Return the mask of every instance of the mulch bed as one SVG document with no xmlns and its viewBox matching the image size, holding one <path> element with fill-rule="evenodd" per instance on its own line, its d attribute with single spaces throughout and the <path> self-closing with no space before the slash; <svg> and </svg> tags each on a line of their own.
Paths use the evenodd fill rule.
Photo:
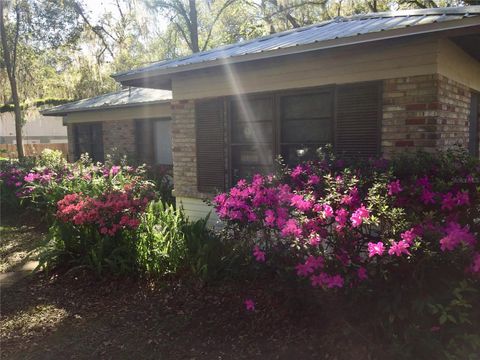
<svg viewBox="0 0 480 360">
<path fill-rule="evenodd" d="M 358 359 L 367 358 L 366 343 L 361 334 L 357 336 L 345 336 L 349 326 L 339 317 L 333 322 L 331 314 L 336 305 L 311 307 L 292 306 L 292 299 L 282 296 L 283 291 L 270 283 L 254 287 L 248 284 L 200 286 L 194 283 L 183 283 L 179 280 L 153 281 L 134 279 L 105 279 L 100 282 L 85 274 L 56 278 L 40 274 L 23 280 L 1 293 L 2 315 L 0 329 L 3 359 L 101 358 L 110 359 L 250 359 L 255 358 L 270 359 Z M 247 312 L 242 302 L 246 296 L 256 299 L 257 307 L 254 312 Z"/>
</svg>

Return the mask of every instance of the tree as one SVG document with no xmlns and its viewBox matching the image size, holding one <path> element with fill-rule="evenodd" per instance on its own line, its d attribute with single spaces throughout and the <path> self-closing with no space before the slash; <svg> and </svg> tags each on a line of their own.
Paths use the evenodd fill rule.
<svg viewBox="0 0 480 360">
<path fill-rule="evenodd" d="M 15 124 L 16 138 L 18 158 L 23 159 L 24 155 L 22 133 L 22 128 L 23 124 L 16 77 L 17 61 L 17 53 L 18 41 L 20 30 L 20 7 L 19 3 L 15 4 L 15 23 L 13 33 L 12 49 L 10 49 L 10 45 L 7 37 L 4 14 L 4 8 L 7 4 L 3 1 L 0 5 L 0 30 L 3 58 L 11 89 L 13 104 L 14 104 Z"/>
<path fill-rule="evenodd" d="M 146 0 L 148 5 L 152 8 L 166 16 L 185 42 L 192 53 L 203 51 L 208 48 L 212 35 L 214 27 L 221 17 L 225 10 L 235 3 L 238 0 L 213 1 L 205 2 L 201 1 L 197 3 L 197 0 Z M 209 14 L 203 18 L 204 23 L 199 22 L 199 11 L 207 12 Z M 203 43 L 200 42 L 203 37 Z"/>
<path fill-rule="evenodd" d="M 23 123 L 18 78 L 18 71 L 21 63 L 25 58 L 19 58 L 19 50 L 25 48 L 37 55 L 50 48 L 55 48 L 65 44 L 74 43 L 80 33 L 80 29 L 77 19 L 77 15 L 73 10 L 71 0 L 12 0 L 0 2 L 0 33 L 2 52 L 2 63 L 8 76 L 12 100 L 14 107 L 17 152 L 20 160 L 24 157 L 22 134 Z M 32 79 L 34 83 L 36 79 Z"/>
</svg>

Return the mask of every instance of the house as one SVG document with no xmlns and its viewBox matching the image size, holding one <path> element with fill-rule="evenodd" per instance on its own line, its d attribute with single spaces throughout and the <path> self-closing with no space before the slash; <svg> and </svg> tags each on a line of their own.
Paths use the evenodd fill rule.
<svg viewBox="0 0 480 360">
<path fill-rule="evenodd" d="M 395 153 L 417 149 L 434 151 L 458 144 L 467 148 L 475 155 L 479 153 L 478 110 L 480 83 L 480 6 L 442 8 L 361 15 L 333 20 L 215 49 L 178 59 L 160 62 L 114 75 L 115 79 L 125 86 L 173 91 L 171 101 L 174 189 L 177 201 L 192 219 L 205 216 L 211 209 L 202 201 L 218 191 L 226 189 L 238 180 L 254 173 L 271 171 L 276 155 L 282 155 L 289 165 L 313 156 L 317 148 L 330 142 L 338 155 L 351 157 L 390 156 Z M 122 135 L 120 142 L 126 142 L 128 138 Z"/>
<path fill-rule="evenodd" d="M 22 129 L 22 135 L 25 155 L 32 155 L 40 153 L 44 149 L 49 148 L 59 150 L 66 154 L 67 150 L 67 130 L 62 124 L 61 118 L 53 120 L 42 115 L 37 107 L 30 107 L 23 112 L 25 122 Z M 2 157 L 5 151 L 8 157 L 17 157 L 16 143 L 15 120 L 13 111 L 0 112 L 0 150 L 2 150 Z"/>
<path fill-rule="evenodd" d="M 86 152 L 96 161 L 103 161 L 106 154 L 117 155 L 127 155 L 130 159 L 167 169 L 172 167 L 171 124 L 171 112 L 170 107 L 171 91 L 166 90 L 135 88 L 128 88 L 118 91 L 91 98 L 65 104 L 43 111 L 44 116 L 63 116 L 63 124 L 67 126 L 69 145 L 69 159 L 74 160 L 78 159 L 80 155 Z"/>
</svg>

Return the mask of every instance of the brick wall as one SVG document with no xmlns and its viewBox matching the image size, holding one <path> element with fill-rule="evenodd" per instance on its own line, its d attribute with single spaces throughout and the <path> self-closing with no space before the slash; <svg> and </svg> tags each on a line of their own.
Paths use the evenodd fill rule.
<svg viewBox="0 0 480 360">
<path fill-rule="evenodd" d="M 135 129 L 134 120 L 119 120 L 117 121 L 106 121 L 102 123 L 103 135 L 104 151 L 105 155 L 109 154 L 128 155 L 134 155 L 136 151 L 135 138 Z"/>
<path fill-rule="evenodd" d="M 418 149 L 432 152 L 438 149 L 446 149 L 456 144 L 468 147 L 468 121 L 470 98 L 470 90 L 462 85 L 441 75 L 433 74 L 427 75 L 384 80 L 382 134 L 382 151 L 386 156 L 400 152 Z"/>
<path fill-rule="evenodd" d="M 468 148 L 469 138 L 469 120 L 470 110 L 471 92 L 469 88 L 443 76 L 439 75 L 438 98 L 439 105 L 438 124 L 438 134 L 437 149 L 446 149 L 456 144 Z"/>
<path fill-rule="evenodd" d="M 201 197 L 197 190 L 196 140 L 195 119 L 195 104 L 193 100 L 183 100 L 181 101 L 172 101 L 171 105 L 173 122 L 172 133 L 173 162 L 174 164 L 173 170 L 174 180 L 174 195 L 178 197 L 182 196 L 189 197 Z"/>
<path fill-rule="evenodd" d="M 432 151 L 436 148 L 437 132 L 438 104 L 438 80 L 436 75 L 426 75 L 411 77 L 390 79 L 384 80 L 383 99 L 382 144 L 382 152 L 387 156 L 394 153 L 411 149 L 422 148 L 428 151 Z"/>
</svg>

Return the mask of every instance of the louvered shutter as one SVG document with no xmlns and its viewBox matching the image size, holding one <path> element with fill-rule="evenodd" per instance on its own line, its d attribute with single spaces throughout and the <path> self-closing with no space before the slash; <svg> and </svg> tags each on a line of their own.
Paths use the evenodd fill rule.
<svg viewBox="0 0 480 360">
<path fill-rule="evenodd" d="M 224 190 L 225 184 L 225 161 L 224 122 L 224 106 L 223 99 L 213 99 L 207 100 L 197 101 L 195 106 L 196 122 L 197 162 L 197 172 L 198 190 L 202 192 L 208 192 L 210 193 Z"/>
<path fill-rule="evenodd" d="M 339 157 L 352 158 L 365 158 L 379 156 L 380 152 L 381 89 L 381 83 L 365 83 L 344 85 L 337 87 L 336 108 L 335 141 L 335 151 Z"/>
<path fill-rule="evenodd" d="M 478 158 L 479 152 L 479 121 L 480 113 L 479 115 L 480 104 L 479 100 L 480 96 L 478 93 L 473 93 L 472 91 L 471 98 L 470 114 L 469 125 L 469 150 L 471 155 Z"/>
<path fill-rule="evenodd" d="M 141 163 L 153 164 L 153 142 L 152 121 L 148 119 L 136 119 L 135 122 L 135 143 L 137 155 L 137 160 Z"/>
</svg>

